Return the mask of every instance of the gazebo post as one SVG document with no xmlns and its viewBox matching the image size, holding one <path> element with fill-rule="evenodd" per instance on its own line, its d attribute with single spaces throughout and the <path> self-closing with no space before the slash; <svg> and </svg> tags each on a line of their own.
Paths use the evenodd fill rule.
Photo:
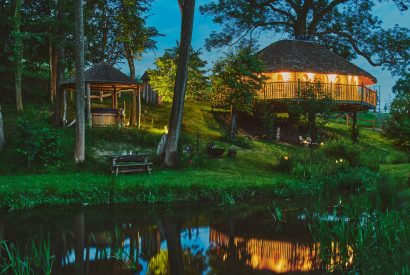
<svg viewBox="0 0 410 275">
<path fill-rule="evenodd" d="M 137 113 L 137 94 L 136 96 L 137 90 L 134 88 L 132 91 L 132 96 L 131 107 L 129 125 L 130 127 L 134 127 L 138 122 Z"/>
<path fill-rule="evenodd" d="M 91 109 L 91 101 L 90 97 L 91 92 L 91 88 L 89 83 L 87 83 L 86 86 L 86 112 L 87 126 L 90 127 L 92 126 Z"/>
<path fill-rule="evenodd" d="M 112 106 L 111 104 L 112 109 L 116 109 L 116 88 L 117 87 L 113 86 L 112 99 Z"/>
</svg>

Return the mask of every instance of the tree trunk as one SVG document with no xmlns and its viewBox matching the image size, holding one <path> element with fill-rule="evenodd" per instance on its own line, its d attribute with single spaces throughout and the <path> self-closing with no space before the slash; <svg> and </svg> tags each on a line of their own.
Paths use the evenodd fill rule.
<svg viewBox="0 0 410 275">
<path fill-rule="evenodd" d="M 177 163 L 177 156 L 178 142 L 181 129 L 182 120 L 188 72 L 188 68 L 189 54 L 191 46 L 192 35 L 195 4 L 195 0 L 180 0 L 179 2 L 182 15 L 181 34 L 181 38 L 175 83 L 171 113 L 169 123 L 167 139 L 165 149 L 164 163 L 166 166 L 175 167 Z"/>
<path fill-rule="evenodd" d="M 232 139 L 236 137 L 237 133 L 237 121 L 238 113 L 235 107 L 233 106 L 231 106 L 231 127 L 230 136 Z"/>
<path fill-rule="evenodd" d="M 67 122 L 67 91 L 68 90 L 64 89 L 62 91 L 62 110 L 63 108 L 62 115 L 62 125 L 65 126 Z"/>
<path fill-rule="evenodd" d="M 132 102 L 131 106 L 130 123 L 130 127 L 135 127 L 136 124 L 137 126 L 137 91 L 133 89 L 132 94 Z M 126 47 L 126 56 L 130 72 L 130 78 L 134 80 L 135 80 L 135 65 L 132 53 L 129 50 L 127 44 Z"/>
<path fill-rule="evenodd" d="M 16 105 L 17 111 L 20 112 L 23 110 L 22 95 L 22 76 L 23 66 L 22 62 L 23 56 L 23 45 L 21 29 L 21 10 L 22 0 L 16 0 L 14 20 L 15 20 L 14 39 L 15 39 L 14 50 L 15 74 L 15 85 Z"/>
<path fill-rule="evenodd" d="M 140 88 L 139 86 L 137 90 L 138 94 L 138 117 L 137 121 L 138 129 L 140 129 L 141 125 L 141 111 L 142 107 L 141 96 Z"/>
<path fill-rule="evenodd" d="M 57 68 L 57 79 L 55 99 L 55 106 L 54 111 L 53 124 L 56 126 L 62 126 L 63 122 L 62 114 L 63 104 L 64 88 L 63 90 L 62 83 L 64 82 L 65 62 L 65 52 L 64 47 L 60 42 L 58 45 L 58 56 L 59 58 Z"/>
<path fill-rule="evenodd" d="M 50 42 L 50 62 L 49 60 L 50 68 L 50 99 L 53 103 L 55 98 L 56 99 L 57 95 L 58 83 L 57 85 L 58 71 L 58 64 L 60 59 L 58 55 L 58 50 L 59 46 L 55 45 L 58 44 L 51 41 Z"/>
<path fill-rule="evenodd" d="M 1 108 L 1 104 L 0 106 L 0 152 L 2 151 L 5 145 L 5 137 L 3 123 Z"/>
<path fill-rule="evenodd" d="M 352 126 L 351 130 L 352 134 L 352 139 L 353 143 L 356 143 L 358 141 L 359 131 L 357 123 L 357 113 L 356 111 L 352 113 Z"/>
<path fill-rule="evenodd" d="M 75 32 L 76 48 L 75 52 L 76 58 L 76 123 L 76 139 L 74 157 L 76 163 L 83 162 L 85 158 L 85 91 L 84 68 L 84 33 L 83 10 L 83 0 L 76 0 L 75 25 Z"/>
<path fill-rule="evenodd" d="M 172 221 L 167 218 L 164 222 L 164 230 L 167 243 L 168 251 L 168 260 L 170 267 L 170 275 L 177 275 L 184 274 L 183 258 L 180 234 L 177 223 Z"/>
</svg>

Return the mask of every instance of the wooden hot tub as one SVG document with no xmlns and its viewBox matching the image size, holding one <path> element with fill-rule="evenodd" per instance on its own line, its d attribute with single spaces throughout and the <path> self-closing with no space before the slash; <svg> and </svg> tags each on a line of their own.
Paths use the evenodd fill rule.
<svg viewBox="0 0 410 275">
<path fill-rule="evenodd" d="M 100 108 L 98 109 L 92 109 L 91 113 L 92 115 L 92 126 L 95 127 L 116 127 L 118 123 L 118 109 Z"/>
</svg>

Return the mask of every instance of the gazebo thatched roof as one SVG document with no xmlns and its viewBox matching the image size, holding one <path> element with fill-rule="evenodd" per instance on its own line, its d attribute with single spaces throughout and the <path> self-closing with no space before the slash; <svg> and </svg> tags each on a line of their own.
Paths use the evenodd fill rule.
<svg viewBox="0 0 410 275">
<path fill-rule="evenodd" d="M 92 90 L 109 91 L 113 91 L 115 86 L 116 91 L 131 89 L 137 89 L 140 85 L 137 81 L 132 79 L 125 74 L 119 70 L 104 62 L 101 62 L 96 65 L 85 71 L 85 80 L 86 84 L 90 84 Z M 74 76 L 64 82 L 63 86 L 67 88 L 75 88 L 76 84 L 76 77 Z"/>
<path fill-rule="evenodd" d="M 326 48 L 313 42 L 298 40 L 283 40 L 276 42 L 263 49 L 258 53 L 267 66 L 266 68 L 268 72 L 278 72 L 282 71 L 297 72 L 309 72 L 327 74 L 335 74 L 354 75 L 363 77 L 366 85 L 374 84 L 378 81 L 374 76 Z"/>
</svg>

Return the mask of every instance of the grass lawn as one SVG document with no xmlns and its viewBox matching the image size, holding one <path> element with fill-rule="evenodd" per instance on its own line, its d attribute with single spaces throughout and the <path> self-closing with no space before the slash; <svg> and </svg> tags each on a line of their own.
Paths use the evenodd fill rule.
<svg viewBox="0 0 410 275">
<path fill-rule="evenodd" d="M 18 209 L 49 205 L 130 203 L 139 202 L 210 201 L 217 203 L 230 204 L 244 200 L 270 196 L 301 196 L 314 195 L 317 190 L 311 183 L 299 180 L 289 174 L 278 171 L 277 166 L 283 156 L 308 150 L 290 145 L 258 140 L 254 140 L 251 148 L 238 147 L 224 138 L 223 130 L 214 118 L 208 103 L 188 103 L 185 110 L 183 125 L 182 146 L 195 144 L 198 136 L 200 148 L 204 151 L 206 144 L 212 140 L 225 149 L 235 148 L 239 151 L 236 158 L 211 159 L 204 154 L 199 154 L 199 160 L 191 166 L 186 165 L 187 159 L 183 159 L 183 168 L 175 170 L 164 169 L 156 164 L 152 175 L 141 174 L 113 176 L 107 172 L 108 166 L 103 155 L 129 149 L 154 152 L 168 119 L 170 105 L 156 106 L 143 106 L 142 130 L 94 129 L 87 134 L 87 161 L 78 167 L 73 163 L 72 154 L 74 143 L 74 129 L 62 129 L 62 144 L 64 155 L 59 166 L 55 167 L 33 166 L 27 169 L 27 161 L 17 151 L 16 116 L 11 107 L 5 108 L 3 114 L 8 148 L 0 157 L 0 207 Z M 382 164 L 381 171 L 405 178 L 409 171 L 408 156 L 382 137 L 381 132 L 370 129 L 361 129 L 360 145 L 364 154 L 372 156 L 369 161 L 373 159 Z M 327 129 L 341 137 L 349 137 L 349 128 L 338 121 L 329 124 Z"/>
</svg>

